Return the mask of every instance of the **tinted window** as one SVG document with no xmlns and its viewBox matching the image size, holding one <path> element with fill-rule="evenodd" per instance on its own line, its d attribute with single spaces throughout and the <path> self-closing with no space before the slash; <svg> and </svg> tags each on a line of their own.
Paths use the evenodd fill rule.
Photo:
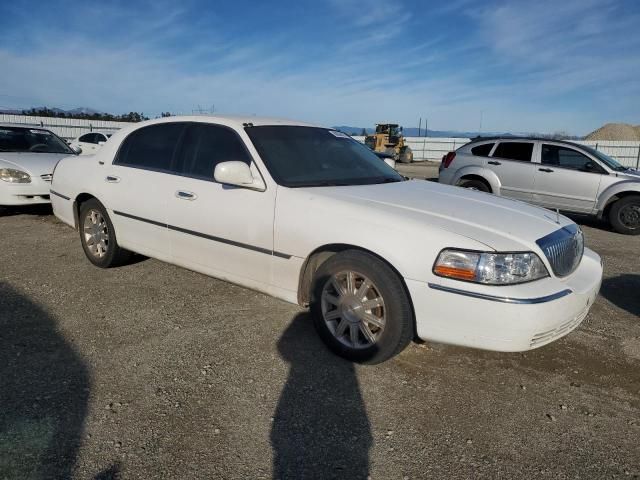
<svg viewBox="0 0 640 480">
<path fill-rule="evenodd" d="M 24 128 L 18 127 L 0 126 L 0 152 L 22 152 L 45 153 L 58 153 L 73 154 L 73 151 L 68 147 L 66 143 L 50 131 L 42 129 Z"/>
<path fill-rule="evenodd" d="M 273 177 L 281 185 L 289 187 L 357 185 L 404 181 L 402 177 L 367 147 L 341 132 L 321 128 L 297 126 L 258 126 L 245 129 Z"/>
<path fill-rule="evenodd" d="M 523 161 L 531 161 L 533 149 L 533 143 L 515 142 L 501 142 L 497 147 L 492 156 L 507 159 Z"/>
<path fill-rule="evenodd" d="M 92 133 L 88 133 L 79 137 L 79 139 L 80 142 L 89 143 L 95 143 L 94 140 L 94 134 Z"/>
<path fill-rule="evenodd" d="M 577 151 L 569 148 L 552 145 L 542 145 L 542 164 L 556 166 L 575 170 L 588 171 L 595 171 L 600 172 L 600 168 L 591 159 Z"/>
<path fill-rule="evenodd" d="M 190 124 L 185 133 L 180 156 L 176 169 L 180 174 L 212 181 L 215 167 L 218 163 L 229 161 L 240 161 L 250 164 L 251 159 L 240 137 L 232 130 L 225 127 L 206 124 Z"/>
<path fill-rule="evenodd" d="M 174 152 L 179 139 L 185 125 L 184 123 L 165 123 L 142 128 L 131 133 L 124 141 L 118 153 L 116 161 L 117 164 L 155 170 L 170 171 Z"/>
<path fill-rule="evenodd" d="M 476 146 L 471 149 L 472 154 L 476 156 L 488 156 L 492 149 L 494 145 L 494 143 L 487 143 L 489 144 L 484 144 Z"/>
</svg>

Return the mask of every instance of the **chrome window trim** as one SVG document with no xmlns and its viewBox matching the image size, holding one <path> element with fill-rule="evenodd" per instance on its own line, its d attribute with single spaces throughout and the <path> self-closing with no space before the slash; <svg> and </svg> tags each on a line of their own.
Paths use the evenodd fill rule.
<svg viewBox="0 0 640 480">
<path fill-rule="evenodd" d="M 572 290 L 566 289 L 547 296 L 532 298 L 516 298 L 492 295 L 468 291 L 432 283 L 428 283 L 429 288 L 436 290 L 457 294 L 469 297 L 510 304 L 536 304 L 549 302 L 566 296 L 572 293 Z"/>
</svg>

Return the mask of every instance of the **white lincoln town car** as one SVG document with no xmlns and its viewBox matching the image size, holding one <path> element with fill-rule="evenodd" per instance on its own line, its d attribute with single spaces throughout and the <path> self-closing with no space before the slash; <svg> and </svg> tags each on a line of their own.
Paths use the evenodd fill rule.
<svg viewBox="0 0 640 480">
<path fill-rule="evenodd" d="M 253 289 L 310 308 L 317 332 L 334 352 L 356 362 L 379 363 L 401 352 L 413 338 L 500 351 L 524 351 L 545 345 L 575 329 L 587 314 L 598 293 L 603 272 L 599 255 L 584 247 L 583 235 L 577 224 L 554 212 L 496 196 L 420 180 L 406 180 L 367 148 L 339 131 L 296 122 L 252 117 L 187 116 L 146 121 L 118 131 L 93 158 L 68 157 L 59 162 L 53 176 L 51 195 L 55 216 L 77 229 L 86 256 L 94 265 L 104 268 L 125 264 L 133 251 Z"/>
</svg>

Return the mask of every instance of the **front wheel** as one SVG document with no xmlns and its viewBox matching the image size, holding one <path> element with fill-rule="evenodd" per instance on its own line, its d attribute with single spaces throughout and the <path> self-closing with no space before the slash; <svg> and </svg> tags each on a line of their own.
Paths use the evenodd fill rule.
<svg viewBox="0 0 640 480">
<path fill-rule="evenodd" d="M 614 230 L 619 233 L 630 235 L 636 235 L 640 234 L 640 195 L 631 195 L 623 198 L 615 202 L 612 206 L 609 213 L 609 220 Z"/>
<path fill-rule="evenodd" d="M 131 256 L 131 252 L 122 248 L 118 245 L 113 225 L 108 215 L 104 206 L 94 198 L 82 203 L 80 208 L 79 217 L 79 227 L 81 243 L 84 251 L 89 261 L 100 268 L 108 268 L 123 265 L 128 262 Z"/>
<path fill-rule="evenodd" d="M 320 266 L 314 277 L 311 311 L 316 329 L 320 336 L 331 350 L 338 355 L 355 362 L 373 364 L 382 362 L 401 352 L 410 342 L 414 334 L 414 321 L 410 301 L 400 278 L 385 262 L 370 254 L 355 250 L 347 250 L 333 256 Z"/>
</svg>

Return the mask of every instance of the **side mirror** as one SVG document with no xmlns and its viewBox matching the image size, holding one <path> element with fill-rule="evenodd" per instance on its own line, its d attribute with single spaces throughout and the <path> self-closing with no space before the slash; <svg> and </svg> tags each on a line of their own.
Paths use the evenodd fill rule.
<svg viewBox="0 0 640 480">
<path fill-rule="evenodd" d="M 255 178 L 252 173 L 250 166 L 243 162 L 239 161 L 228 161 L 217 164 L 214 171 L 214 177 L 215 181 L 224 184 L 258 190 L 264 190 L 265 186 L 261 178 Z"/>
<path fill-rule="evenodd" d="M 78 155 L 82 153 L 82 149 L 78 146 L 71 146 L 70 148 Z"/>
<path fill-rule="evenodd" d="M 384 158 L 384 162 L 390 166 L 391 167 L 395 169 L 396 167 L 396 161 L 392 158 Z"/>
</svg>

